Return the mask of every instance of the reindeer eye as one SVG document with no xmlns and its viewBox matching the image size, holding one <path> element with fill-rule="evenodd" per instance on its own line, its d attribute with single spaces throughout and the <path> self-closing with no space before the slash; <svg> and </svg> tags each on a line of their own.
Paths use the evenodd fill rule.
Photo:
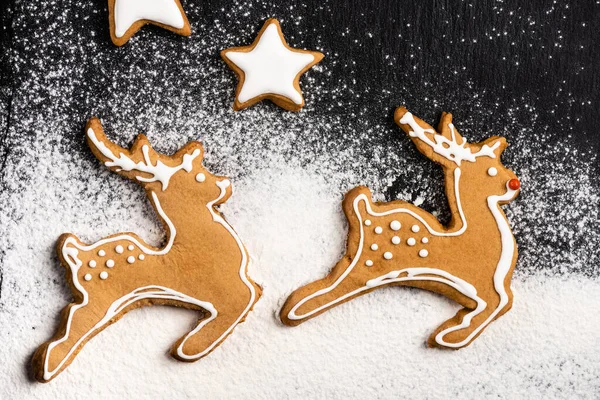
<svg viewBox="0 0 600 400">
<path fill-rule="evenodd" d="M 494 167 L 490 167 L 487 172 L 489 176 L 493 176 L 492 177 L 496 176 L 498 172 L 496 168 Z"/>
<path fill-rule="evenodd" d="M 206 176 L 202 173 L 198 173 L 196 176 L 196 181 L 201 183 L 205 181 L 206 180 Z"/>
</svg>

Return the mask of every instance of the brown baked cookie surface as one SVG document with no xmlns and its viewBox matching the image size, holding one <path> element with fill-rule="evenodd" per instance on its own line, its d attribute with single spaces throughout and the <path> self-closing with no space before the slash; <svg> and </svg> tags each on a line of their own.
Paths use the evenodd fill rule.
<svg viewBox="0 0 600 400">
<path fill-rule="evenodd" d="M 409 136 L 422 154 L 441 165 L 445 176 L 445 189 L 452 216 L 449 226 L 444 226 L 431 214 L 405 201 L 394 201 L 387 203 L 374 203 L 369 189 L 362 187 L 355 188 L 344 197 L 343 208 L 349 224 L 347 251 L 328 276 L 298 289 L 289 296 L 280 313 L 280 318 L 285 324 L 295 326 L 336 306 L 380 287 L 393 285 L 417 287 L 444 295 L 464 306 L 456 315 L 438 327 L 428 340 L 430 346 L 456 349 L 467 346 L 492 322 L 511 308 L 513 297 L 510 287 L 511 278 L 517 259 L 517 247 L 507 219 L 500 206 L 511 201 L 518 195 L 520 183 L 515 174 L 502 164 L 500 157 L 507 145 L 505 138 L 492 137 L 480 143 L 468 143 L 458 132 L 452 123 L 452 116 L 447 113 L 443 114 L 437 131 L 402 107 L 395 111 L 395 121 Z"/>
<path fill-rule="evenodd" d="M 144 135 L 139 135 L 129 151 L 108 140 L 98 119 L 89 120 L 86 129 L 87 141 L 94 155 L 113 171 L 139 183 L 143 187 L 166 231 L 166 243 L 161 247 L 151 246 L 134 233 L 116 234 L 89 245 L 70 234 L 64 234 L 58 239 L 57 252 L 61 263 L 65 268 L 74 299 L 62 312 L 60 324 L 54 337 L 39 347 L 32 359 L 36 380 L 47 382 L 63 371 L 91 338 L 119 319 L 130 310 L 149 305 L 167 305 L 197 310 L 202 314 L 191 330 L 177 341 L 171 349 L 172 356 L 182 361 L 196 361 L 214 350 L 246 316 L 261 295 L 261 288 L 247 276 L 248 254 L 239 237 L 216 208 L 230 197 L 232 191 L 230 181 L 225 177 L 213 175 L 202 166 L 203 148 L 199 142 L 190 142 L 171 157 L 155 152 Z"/>
</svg>

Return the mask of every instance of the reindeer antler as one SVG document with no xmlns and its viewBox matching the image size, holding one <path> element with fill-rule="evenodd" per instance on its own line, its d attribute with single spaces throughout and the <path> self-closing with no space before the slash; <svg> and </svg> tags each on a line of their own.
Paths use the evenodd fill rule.
<svg viewBox="0 0 600 400">
<path fill-rule="evenodd" d="M 462 137 L 457 133 L 453 124 L 451 114 L 447 113 L 444 114 L 439 128 L 442 134 L 438 133 L 432 128 L 423 128 L 415 119 L 412 113 L 403 108 L 399 108 L 396 113 L 397 115 L 402 113 L 401 117 L 396 119 L 398 125 L 408 125 L 411 130 L 406 130 L 411 138 L 417 138 L 429 147 L 436 153 L 459 166 L 460 166 L 462 161 L 475 162 L 477 157 L 487 156 L 492 158 L 496 157 L 494 150 L 500 146 L 500 142 L 495 142 L 492 146 L 484 145 L 474 154 L 466 139 Z"/>
<path fill-rule="evenodd" d="M 154 182 L 161 182 L 163 191 L 167 189 L 171 177 L 178 171 L 183 170 L 190 172 L 193 167 L 192 163 L 194 159 L 200 155 L 202 150 L 195 148 L 191 154 L 183 154 L 182 160 L 180 164 L 176 166 L 169 166 L 165 164 L 159 159 L 153 164 L 150 154 L 151 148 L 146 137 L 141 134 L 137 137 L 135 142 L 130 151 L 124 149 L 109 141 L 103 131 L 100 121 L 96 119 L 92 119 L 88 124 L 87 135 L 92 146 L 108 161 L 103 161 L 107 167 L 112 168 L 117 172 L 126 171 L 124 172 L 137 171 L 151 175 L 151 177 L 135 176 L 138 181 L 147 183 Z M 132 158 L 136 157 L 139 158 L 138 150 L 141 144 L 141 151 L 143 159 L 137 162 Z M 113 147 L 119 153 L 118 157 L 110 147 Z M 94 128 L 98 127 L 98 133 Z"/>
</svg>

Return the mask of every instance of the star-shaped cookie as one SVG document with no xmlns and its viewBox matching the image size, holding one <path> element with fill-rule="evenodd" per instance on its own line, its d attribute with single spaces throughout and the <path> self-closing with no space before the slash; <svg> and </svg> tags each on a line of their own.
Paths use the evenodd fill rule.
<svg viewBox="0 0 600 400">
<path fill-rule="evenodd" d="M 237 74 L 239 79 L 233 108 L 237 111 L 251 106 L 264 99 L 268 99 L 284 109 L 291 111 L 299 111 L 305 104 L 299 84 L 299 80 L 302 74 L 322 60 L 324 55 L 319 52 L 291 48 L 287 43 L 283 35 L 279 22 L 275 19 L 269 19 L 265 23 L 253 44 L 249 46 L 231 48 L 221 51 L 221 56 L 230 68 Z"/>
<path fill-rule="evenodd" d="M 187 36 L 191 35 L 191 28 L 179 0 L 108 0 L 109 10 L 110 35 L 112 40 L 115 45 L 120 46 L 124 45 L 140 28 L 147 24 L 153 24 L 176 33 L 180 35 Z"/>
</svg>

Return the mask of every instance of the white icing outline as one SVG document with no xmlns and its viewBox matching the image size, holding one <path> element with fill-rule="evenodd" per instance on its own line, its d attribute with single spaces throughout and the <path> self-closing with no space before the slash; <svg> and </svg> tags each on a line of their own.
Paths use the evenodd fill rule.
<svg viewBox="0 0 600 400">
<path fill-rule="evenodd" d="M 489 324 L 508 302 L 508 295 L 504 286 L 504 280 L 511 266 L 515 250 L 514 240 L 509 225 L 499 207 L 499 202 L 511 200 L 517 191 L 509 188 L 507 183 L 507 190 L 505 194 L 500 196 L 492 195 L 487 198 L 487 203 L 500 231 L 502 250 L 494 275 L 494 288 L 501 298 L 498 306 L 483 323 L 478 326 L 466 339 L 458 343 L 448 343 L 442 339 L 448 333 L 470 326 L 472 318 L 481 313 L 487 307 L 487 303 L 477 295 L 477 291 L 473 285 L 440 269 L 428 268 L 407 268 L 402 270 L 390 272 L 380 277 L 369 280 L 365 286 L 348 293 L 305 314 L 297 315 L 296 310 L 308 301 L 334 290 L 348 275 L 357 264 L 362 255 L 364 243 L 364 231 L 362 223 L 362 218 L 358 205 L 360 201 L 364 201 L 368 215 L 379 217 L 397 213 L 407 213 L 420 221 L 433 236 L 443 237 L 462 235 L 468 226 L 461 206 L 459 187 L 460 171 L 458 167 L 455 171 L 455 193 L 458 211 L 463 225 L 457 232 L 439 232 L 430 227 L 421 216 L 408 209 L 401 208 L 389 210 L 381 213 L 374 212 L 366 195 L 362 194 L 356 197 L 353 203 L 353 209 L 359 221 L 360 233 L 360 239 L 357 252 L 351 263 L 347 268 L 333 284 L 306 297 L 299 302 L 289 311 L 287 318 L 291 320 L 299 320 L 309 317 L 342 301 L 364 291 L 395 282 L 412 281 L 433 281 L 440 282 L 452 287 L 464 295 L 476 301 L 477 305 L 475 309 L 464 315 L 461 324 L 445 329 L 437 334 L 435 340 L 440 345 L 453 348 L 461 347 L 469 343 L 476 334 Z M 407 273 L 405 277 L 398 277 L 403 273 Z"/>
<path fill-rule="evenodd" d="M 224 198 L 231 181 L 225 179 L 215 183 L 220 189 L 220 195 L 214 200 L 205 204 L 215 222 L 219 223 L 232 235 L 241 253 L 242 258 L 239 272 L 241 280 L 249 289 L 251 294 L 249 302 L 245 309 L 232 325 L 217 339 L 202 352 L 191 356 L 183 353 L 183 347 L 186 341 L 203 327 L 218 316 L 218 312 L 212 303 L 199 300 L 172 289 L 156 285 L 152 285 L 139 288 L 113 302 L 104 317 L 87 332 L 79 338 L 58 364 L 54 370 L 48 371 L 48 365 L 51 352 L 55 347 L 69 338 L 72 320 L 75 312 L 89 303 L 89 295 L 78 278 L 78 272 L 84 263 L 77 257 L 79 251 L 88 252 L 107 243 L 124 240 L 135 243 L 142 252 L 148 255 L 157 256 L 166 255 L 172 248 L 176 234 L 176 228 L 164 211 L 155 192 L 150 192 L 151 201 L 160 216 L 167 226 L 168 242 L 163 249 L 156 251 L 145 246 L 135 237 L 125 234 L 101 240 L 91 245 L 80 245 L 73 236 L 68 237 L 63 244 L 61 252 L 71 271 L 73 284 L 83 297 L 82 302 L 70 306 L 64 336 L 49 343 L 45 353 L 43 377 L 47 381 L 57 374 L 72 354 L 88 336 L 108 322 L 127 306 L 139 300 L 152 298 L 157 299 L 171 299 L 198 306 L 210 313 L 210 317 L 204 319 L 192 330 L 185 336 L 176 350 L 178 357 L 187 360 L 197 360 L 208 353 L 227 336 L 250 310 L 256 297 L 256 293 L 254 287 L 246 276 L 248 257 L 240 238 L 230 225 L 215 211 L 214 205 Z M 104 144 L 98 141 L 91 127 L 88 134 L 92 140 L 99 143 L 108 150 Z"/>
</svg>

